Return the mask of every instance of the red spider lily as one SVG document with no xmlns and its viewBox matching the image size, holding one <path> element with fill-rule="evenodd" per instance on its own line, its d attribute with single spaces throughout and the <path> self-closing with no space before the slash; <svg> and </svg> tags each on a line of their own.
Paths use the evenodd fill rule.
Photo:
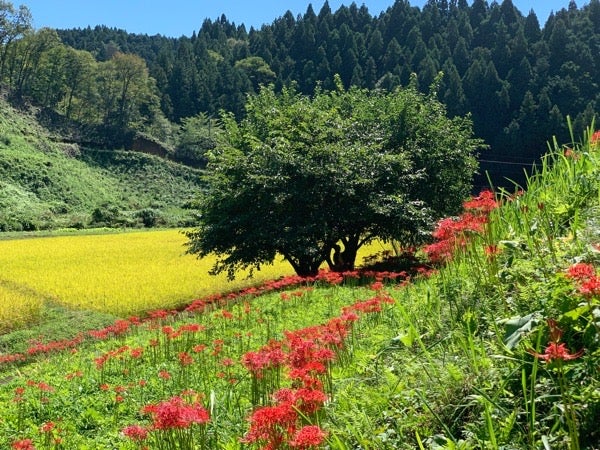
<svg viewBox="0 0 600 450">
<path fill-rule="evenodd" d="M 564 343 L 551 342 L 546 348 L 543 354 L 536 353 L 532 350 L 529 350 L 529 354 L 530 353 L 537 358 L 541 359 L 545 361 L 550 362 L 557 360 L 566 361 L 576 359 L 582 356 L 584 352 L 584 348 L 573 354 L 570 354 Z"/>
<path fill-rule="evenodd" d="M 169 311 L 163 310 L 156 310 L 148 313 L 148 316 L 150 319 L 159 320 L 165 319 L 171 315 Z"/>
<path fill-rule="evenodd" d="M 189 353 L 185 352 L 180 352 L 178 355 L 179 363 L 180 361 L 181 366 L 188 366 L 194 363 L 194 361 L 192 357 Z"/>
<path fill-rule="evenodd" d="M 222 310 L 220 313 L 220 317 L 221 316 L 225 319 L 233 319 L 234 317 L 234 316 L 230 311 L 226 310 Z"/>
<path fill-rule="evenodd" d="M 83 376 L 83 372 L 81 371 L 75 371 L 77 372 L 70 373 L 65 376 L 65 379 L 69 381 L 75 378 L 82 378 Z"/>
<path fill-rule="evenodd" d="M 53 392 L 55 389 L 51 386 L 44 382 L 38 382 L 36 386 L 40 391 L 47 392 Z"/>
<path fill-rule="evenodd" d="M 551 362 L 557 360 L 566 361 L 579 358 L 585 351 L 582 349 L 574 354 L 570 354 L 564 343 L 560 343 L 564 331 L 558 327 L 558 323 L 553 319 L 547 319 L 547 323 L 549 328 L 550 338 L 550 342 L 542 355 L 532 350 L 527 351 L 534 356 L 547 362 Z"/>
<path fill-rule="evenodd" d="M 563 330 L 558 327 L 558 323 L 553 319 L 547 319 L 547 323 L 549 328 L 551 342 L 558 343 L 561 339 L 563 334 Z"/>
<path fill-rule="evenodd" d="M 300 388 L 294 392 L 294 403 L 298 409 L 300 411 L 304 414 L 312 414 L 321 408 L 328 399 L 327 395 L 321 389 Z"/>
<path fill-rule="evenodd" d="M 138 347 L 130 350 L 130 356 L 134 359 L 138 359 L 142 357 L 143 353 L 143 349 L 142 347 Z"/>
<path fill-rule="evenodd" d="M 587 280 L 595 276 L 596 273 L 593 265 L 585 263 L 577 263 L 568 268 L 566 276 L 577 281 L 582 281 Z"/>
<path fill-rule="evenodd" d="M 265 346 L 255 352 L 250 351 L 243 355 L 242 360 L 242 364 L 255 376 L 261 376 L 263 370 L 276 369 L 282 366 L 285 361 L 285 355 L 282 349 L 282 343 L 277 341 L 272 340 Z"/>
<path fill-rule="evenodd" d="M 185 324 L 181 326 L 178 328 L 178 332 L 182 333 L 183 332 L 191 333 L 195 333 L 203 331 L 207 328 L 203 325 L 195 323 L 191 323 L 193 324 Z"/>
<path fill-rule="evenodd" d="M 168 371 L 164 370 L 160 370 L 158 374 L 159 377 L 165 380 L 167 380 L 171 379 L 171 375 Z"/>
<path fill-rule="evenodd" d="M 55 429 L 56 425 L 54 422 L 50 421 L 45 423 L 40 427 L 40 432 L 45 433 L 49 433 L 53 431 Z"/>
<path fill-rule="evenodd" d="M 15 450 L 35 450 L 36 448 L 33 443 L 34 442 L 30 439 L 25 439 L 17 441 L 16 441 L 12 443 L 11 448 Z"/>
<path fill-rule="evenodd" d="M 62 351 L 66 349 L 74 348 L 75 347 L 82 343 L 84 338 L 82 334 L 78 334 L 75 338 L 55 341 L 50 342 L 46 343 L 36 342 L 31 345 L 27 350 L 28 355 L 32 356 L 39 354 L 45 354 Z"/>
<path fill-rule="evenodd" d="M 148 436 L 148 429 L 139 425 L 131 425 L 126 427 L 122 431 L 123 435 L 134 441 L 139 442 L 146 440 Z"/>
<path fill-rule="evenodd" d="M 564 155 L 566 158 L 575 159 L 579 159 L 579 155 L 571 148 L 566 148 L 564 151 Z"/>
<path fill-rule="evenodd" d="M 26 359 L 25 355 L 18 353 L 14 354 L 4 354 L 0 355 L 0 365 L 13 363 L 23 361 Z"/>
<path fill-rule="evenodd" d="M 204 424 L 208 422 L 210 418 L 207 410 L 198 403 L 188 404 L 180 397 L 176 396 L 168 400 L 157 404 L 146 405 L 142 410 L 143 413 L 150 414 L 153 418 L 152 429 L 160 430 L 179 429 L 184 429 L 189 427 L 194 424 Z"/>
<path fill-rule="evenodd" d="M 450 260 L 457 249 L 465 246 L 468 238 L 468 235 L 472 233 L 481 233 L 488 221 L 487 217 L 491 211 L 499 206 L 495 199 L 494 194 L 490 191 L 482 191 L 478 197 L 475 197 L 468 201 L 464 202 L 463 207 L 467 211 L 457 218 L 445 218 L 440 221 L 432 236 L 438 241 L 425 247 L 424 250 L 432 262 L 437 263 Z"/>
<path fill-rule="evenodd" d="M 596 296 L 600 296 L 600 277 L 594 276 L 582 283 L 579 288 L 579 292 L 585 296 L 588 297 Z"/>
<path fill-rule="evenodd" d="M 370 289 L 376 291 L 381 291 L 384 287 L 383 283 L 380 281 L 376 281 L 369 286 Z"/>
<path fill-rule="evenodd" d="M 111 325 L 99 330 L 92 330 L 88 332 L 90 336 L 100 340 L 106 339 L 112 336 L 119 336 L 123 335 L 129 331 L 131 323 L 127 320 L 122 319 L 118 319 Z"/>
<path fill-rule="evenodd" d="M 485 190 L 480 192 L 479 196 L 473 198 L 463 203 L 464 209 L 474 212 L 487 214 L 494 209 L 498 207 L 498 203 L 496 200 L 493 192 L 489 190 Z"/>
<path fill-rule="evenodd" d="M 327 435 L 318 425 L 307 425 L 298 430 L 289 442 L 290 447 L 300 450 L 308 450 L 315 449 L 322 444 Z"/>
<path fill-rule="evenodd" d="M 493 257 L 499 254 L 500 252 L 500 250 L 498 246 L 496 245 L 489 245 L 485 247 L 484 251 L 487 257 Z"/>
<path fill-rule="evenodd" d="M 592 134 L 592 135 L 590 138 L 590 143 L 591 145 L 595 145 L 600 143 L 600 130 L 599 130 Z"/>
<path fill-rule="evenodd" d="M 240 440 L 244 443 L 253 443 L 258 442 L 264 444 L 264 448 L 275 449 L 279 449 L 294 433 L 296 429 L 296 422 L 298 419 L 298 414 L 291 404 L 287 403 L 283 403 L 278 405 L 262 407 L 254 411 L 249 419 L 250 423 L 250 428 L 245 437 Z"/>
</svg>

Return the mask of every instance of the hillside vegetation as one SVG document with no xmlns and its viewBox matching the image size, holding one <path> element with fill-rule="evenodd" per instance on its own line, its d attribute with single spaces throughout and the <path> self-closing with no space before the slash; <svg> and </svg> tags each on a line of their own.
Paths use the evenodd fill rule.
<svg viewBox="0 0 600 450">
<path fill-rule="evenodd" d="M 102 151 L 82 148 L 75 144 L 61 142 L 61 137 L 51 133 L 37 122 L 34 115 L 16 110 L 4 100 L 0 100 L 0 225 L 0 231 L 28 231 L 59 228 L 168 226 L 183 226 L 192 223 L 191 213 L 183 208 L 200 187 L 200 171 L 150 155 L 119 150 Z"/>
</svg>

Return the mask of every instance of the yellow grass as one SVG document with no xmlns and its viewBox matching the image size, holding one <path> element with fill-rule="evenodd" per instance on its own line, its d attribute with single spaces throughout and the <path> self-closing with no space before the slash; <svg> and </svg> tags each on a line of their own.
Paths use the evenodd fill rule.
<svg viewBox="0 0 600 450">
<path fill-rule="evenodd" d="M 41 297 L 32 292 L 23 291 L 9 283 L 0 281 L 0 334 L 23 325 L 39 317 L 43 305 L 43 301 Z"/>
<path fill-rule="evenodd" d="M 0 264 L 3 279 L 70 307 L 102 311 L 124 316 L 150 310 L 163 308 L 168 309 L 184 305 L 197 298 L 220 292 L 232 291 L 257 283 L 293 273 L 290 265 L 282 261 L 264 267 L 249 280 L 243 274 L 230 283 L 225 275 L 213 276 L 207 274 L 214 262 L 213 258 L 198 259 L 194 256 L 185 254 L 186 237 L 179 230 L 162 230 L 100 235 L 87 235 L 52 237 L 0 241 Z M 374 253 L 382 249 L 379 245 L 365 250 L 365 254 Z M 6 314 L 10 314 L 10 309 L 4 308 Z"/>
</svg>

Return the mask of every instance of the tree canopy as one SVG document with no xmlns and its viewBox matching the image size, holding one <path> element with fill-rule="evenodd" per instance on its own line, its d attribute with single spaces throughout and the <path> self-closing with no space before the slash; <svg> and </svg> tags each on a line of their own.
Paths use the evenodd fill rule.
<svg viewBox="0 0 600 450">
<path fill-rule="evenodd" d="M 314 275 L 325 261 L 334 271 L 351 270 L 354 266 L 357 249 L 375 238 L 408 242 L 420 241 L 429 225 L 440 217 L 457 211 L 464 197 L 468 195 L 477 165 L 475 155 L 482 142 L 472 137 L 471 121 L 465 117 L 447 118 L 445 108 L 434 96 L 419 93 L 414 85 L 391 92 L 372 91 L 355 87 L 345 90 L 338 78 L 336 89 L 331 91 L 318 90 L 311 97 L 298 93 L 292 86 L 277 94 L 272 87 L 263 87 L 258 95 L 250 97 L 246 105 L 247 116 L 239 123 L 230 113 L 223 116 L 224 142 L 207 153 L 206 189 L 198 199 L 199 227 L 188 233 L 188 251 L 203 256 L 214 253 L 219 257 L 213 269 L 215 273 L 226 271 L 230 277 L 243 268 L 258 268 L 282 255 L 302 277 Z"/>
</svg>

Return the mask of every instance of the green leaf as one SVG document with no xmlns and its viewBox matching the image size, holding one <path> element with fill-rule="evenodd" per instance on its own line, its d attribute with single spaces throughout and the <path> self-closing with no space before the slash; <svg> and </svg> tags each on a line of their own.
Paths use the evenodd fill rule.
<svg viewBox="0 0 600 450">
<path fill-rule="evenodd" d="M 586 313 L 590 310 L 590 305 L 586 304 L 585 304 L 580 305 L 580 306 L 565 313 L 564 312 L 564 316 L 569 318 L 573 320 L 574 321 L 578 320 L 581 316 L 582 315 Z"/>
<path fill-rule="evenodd" d="M 516 347 L 524 334 L 532 330 L 537 321 L 537 313 L 533 313 L 522 317 L 517 317 L 500 322 L 503 323 L 505 329 L 504 340 L 505 345 L 510 349 L 512 349 Z"/>
</svg>

